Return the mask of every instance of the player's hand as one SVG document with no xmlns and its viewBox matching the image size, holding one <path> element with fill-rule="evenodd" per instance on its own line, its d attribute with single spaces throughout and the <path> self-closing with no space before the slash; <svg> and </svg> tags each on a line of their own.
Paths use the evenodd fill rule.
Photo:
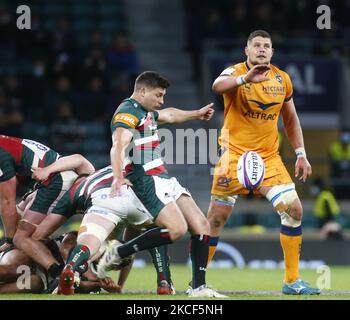
<svg viewBox="0 0 350 320">
<path fill-rule="evenodd" d="M 126 184 L 126 185 L 130 186 L 134 185 L 127 179 L 124 178 L 120 179 L 113 179 L 113 183 L 112 181 L 110 196 L 113 197 L 118 196 L 120 194 L 120 190 L 122 186 L 122 185 Z"/>
<path fill-rule="evenodd" d="M 297 158 L 295 166 L 295 176 L 297 179 L 298 177 L 300 181 L 305 182 L 306 182 L 307 178 L 312 175 L 312 169 L 310 164 L 306 158 L 304 157 L 300 157 L 298 158 Z M 301 173 L 301 174 L 299 178 L 299 173 Z"/>
<path fill-rule="evenodd" d="M 103 279 L 100 279 L 100 286 L 105 290 L 109 292 L 120 293 L 121 293 L 122 290 L 121 290 L 120 286 L 115 283 L 110 277 L 107 277 Z"/>
<path fill-rule="evenodd" d="M 32 174 L 32 178 L 40 182 L 47 180 L 50 174 L 50 172 L 46 169 L 48 168 L 33 168 L 35 167 L 31 168 Z"/>
<path fill-rule="evenodd" d="M 257 83 L 258 83 L 269 80 L 268 76 L 267 78 L 267 73 L 270 69 L 271 68 L 267 65 L 256 65 L 250 69 L 244 78 L 246 82 Z"/>
<path fill-rule="evenodd" d="M 215 110 L 213 109 L 214 103 L 211 103 L 207 105 L 198 110 L 198 116 L 199 120 L 209 120 L 213 117 Z"/>
</svg>

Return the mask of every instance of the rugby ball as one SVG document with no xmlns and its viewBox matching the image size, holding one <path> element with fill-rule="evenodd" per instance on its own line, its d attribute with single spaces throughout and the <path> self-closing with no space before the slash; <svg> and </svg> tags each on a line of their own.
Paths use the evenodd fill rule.
<svg viewBox="0 0 350 320">
<path fill-rule="evenodd" d="M 240 183 L 244 188 L 252 190 L 260 186 L 260 185 L 264 179 L 265 168 L 263 160 L 257 152 L 253 151 L 248 151 L 243 154 L 239 159 L 237 165 L 237 177 Z"/>
</svg>

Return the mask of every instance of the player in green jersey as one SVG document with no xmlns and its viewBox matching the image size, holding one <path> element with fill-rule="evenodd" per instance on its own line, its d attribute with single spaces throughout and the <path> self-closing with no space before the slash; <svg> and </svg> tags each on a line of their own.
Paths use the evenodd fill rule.
<svg viewBox="0 0 350 320">
<path fill-rule="evenodd" d="M 167 79 L 152 71 L 146 71 L 139 75 L 135 82 L 134 91 L 130 98 L 124 100 L 117 109 L 111 121 L 111 125 L 113 145 L 111 149 L 111 162 L 113 169 L 113 179 L 111 195 L 116 196 L 124 185 L 130 185 L 137 196 L 152 215 L 157 225 L 166 228 L 170 242 L 178 240 L 184 236 L 188 230 L 191 235 L 190 253 L 192 262 L 192 289 L 189 293 L 189 297 L 225 297 L 207 286 L 205 278 L 208 253 L 208 240 L 210 229 L 209 223 L 205 216 L 196 204 L 188 191 L 180 185 L 176 178 L 170 176 L 167 171 L 161 158 L 160 140 L 157 133 L 157 125 L 168 123 L 180 123 L 191 120 L 210 120 L 214 113 L 213 104 L 211 103 L 197 110 L 186 111 L 175 108 L 160 109 L 163 104 L 166 91 L 170 84 Z M 114 263 L 124 256 L 123 249 L 115 248 L 107 252 L 98 265 L 103 269 Z M 131 143 L 133 150 L 133 155 L 129 162 L 125 158 L 125 152 Z M 145 241 L 152 241 L 156 238 L 162 238 L 165 245 L 166 237 L 164 232 L 155 236 L 151 239 Z M 123 173 L 125 159 L 128 163 L 125 168 L 126 177 Z"/>
</svg>

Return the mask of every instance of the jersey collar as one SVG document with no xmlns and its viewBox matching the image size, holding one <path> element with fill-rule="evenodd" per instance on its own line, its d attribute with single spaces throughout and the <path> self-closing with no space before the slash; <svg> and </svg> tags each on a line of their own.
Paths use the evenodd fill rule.
<svg viewBox="0 0 350 320">
<path fill-rule="evenodd" d="M 136 105 L 145 112 L 147 113 L 150 111 L 147 111 L 145 107 L 136 100 L 132 98 L 128 98 L 124 100 L 129 100 L 130 102 L 134 104 L 134 103 L 138 104 Z"/>
</svg>

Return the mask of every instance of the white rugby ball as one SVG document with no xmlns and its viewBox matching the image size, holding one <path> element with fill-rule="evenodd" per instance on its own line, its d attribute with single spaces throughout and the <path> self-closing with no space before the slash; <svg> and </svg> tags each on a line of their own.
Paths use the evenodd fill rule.
<svg viewBox="0 0 350 320">
<path fill-rule="evenodd" d="M 237 165 L 237 176 L 239 181 L 244 188 L 251 189 L 255 189 L 260 186 L 260 185 L 264 179 L 265 170 L 264 161 L 257 152 L 253 151 L 248 151 L 243 154 L 239 159 Z"/>
</svg>

